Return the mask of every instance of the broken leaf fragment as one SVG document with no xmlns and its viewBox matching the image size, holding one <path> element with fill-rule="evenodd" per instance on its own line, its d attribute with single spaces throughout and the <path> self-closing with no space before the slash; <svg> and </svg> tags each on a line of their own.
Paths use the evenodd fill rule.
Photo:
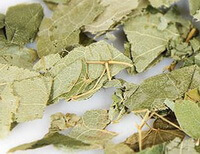
<svg viewBox="0 0 200 154">
<path fill-rule="evenodd" d="M 53 80 L 49 77 L 45 77 L 36 72 L 14 66 L 4 65 L 6 64 L 0 64 L 0 105 L 3 108 L 7 109 L 6 111 L 2 110 L 1 109 L 2 113 L 0 115 L 0 130 L 7 129 L 7 131 L 10 130 L 11 126 L 14 122 L 19 123 L 28 121 L 40 118 L 42 117 L 45 106 L 46 107 L 49 97 L 51 89 L 52 81 Z M 4 132 L 0 132 L 0 136 L 4 136 Z M 5 119 L 9 119 L 5 122 Z"/>
<path fill-rule="evenodd" d="M 41 57 L 50 54 L 56 53 L 60 53 L 69 49 L 72 49 L 78 45 L 80 40 L 79 36 L 81 31 L 81 28 L 90 23 L 103 11 L 104 7 L 99 4 L 99 1 L 95 0 L 73 0 L 71 1 L 65 5 L 58 5 L 51 18 L 44 18 L 40 27 L 40 30 L 38 36 L 38 43 L 37 41 L 38 53 L 39 57 Z"/>
<path fill-rule="evenodd" d="M 85 28 L 85 31 L 90 32 L 93 34 L 97 34 L 98 33 L 102 34 L 110 30 L 113 30 L 114 28 L 121 20 L 129 15 L 133 10 L 137 8 L 138 4 L 138 0 L 101 0 L 101 5 L 106 7 L 105 8 L 104 10 L 92 23 L 88 24 Z"/>
<path fill-rule="evenodd" d="M 22 47 L 5 42 L 1 41 L 0 42 L 0 63 L 3 64 L 7 64 L 24 68 L 32 69 L 33 65 L 37 58 L 37 54 L 35 50 L 24 47 Z"/>
<path fill-rule="evenodd" d="M 176 153 L 187 154 L 191 153 L 189 154 L 198 154 L 198 153 L 195 149 L 195 144 L 196 144 L 194 140 L 194 139 L 191 138 L 189 139 L 182 140 L 178 138 L 175 138 L 174 140 L 165 145 L 165 153 L 168 154 L 174 154 Z"/>
<path fill-rule="evenodd" d="M 133 60 L 135 68 L 138 73 L 142 72 L 145 70 L 156 61 L 159 57 L 166 49 L 167 45 L 169 41 L 175 39 L 180 36 L 175 24 L 171 23 L 169 23 L 171 22 L 166 20 L 167 22 L 166 28 L 162 29 L 161 30 L 159 25 L 164 21 L 160 20 L 166 18 L 163 14 L 159 13 L 153 14 L 146 12 L 144 13 L 138 14 L 140 15 L 130 17 L 128 21 L 124 23 L 124 30 L 128 40 L 131 46 L 130 57 Z"/>
<path fill-rule="evenodd" d="M 50 102 L 52 103 L 56 102 L 61 99 L 67 100 L 65 101 L 86 99 L 86 98 L 90 97 L 103 86 L 105 82 L 107 82 L 109 78 L 111 79 L 115 75 L 124 68 L 132 66 L 131 61 L 125 56 L 120 52 L 112 46 L 108 44 L 103 41 L 99 41 L 101 42 L 94 43 L 86 47 L 77 47 L 64 57 L 62 58 L 57 54 L 53 55 L 53 54 L 42 58 L 34 67 L 34 69 L 42 73 L 42 72 L 54 78 L 54 80 Z"/>
<path fill-rule="evenodd" d="M 173 4 L 179 0 L 149 0 L 151 5 L 156 8 L 163 7 L 164 6 L 165 7 L 169 7 Z"/>
<path fill-rule="evenodd" d="M 43 9 L 41 5 L 36 3 L 32 3 L 34 4 L 21 4 L 8 8 L 7 13 L 6 11 L 5 24 L 6 34 L 8 41 L 9 41 L 14 44 L 21 45 L 23 45 L 30 42 L 33 42 L 35 38 L 39 28 L 41 22 L 43 18 Z"/>
<path fill-rule="evenodd" d="M 184 132 L 190 136 L 195 139 L 199 139 L 200 137 L 200 109 L 199 104 L 189 100 L 184 100 L 180 101 L 177 101 L 175 104 L 175 109 L 174 111 L 180 125 Z"/>
<path fill-rule="evenodd" d="M 134 111 L 139 110 L 148 109 L 152 111 L 162 110 L 166 110 L 166 106 L 164 104 L 165 99 L 174 100 L 179 99 L 177 98 L 182 98 L 186 92 L 190 89 L 193 89 L 199 87 L 200 82 L 198 78 L 199 72 L 200 71 L 198 66 L 189 66 L 191 67 L 186 67 L 179 69 L 176 70 L 169 73 L 166 73 L 152 77 L 148 78 L 144 82 L 140 84 L 136 91 L 135 90 L 125 102 L 124 101 L 125 106 Z"/>
<path fill-rule="evenodd" d="M 55 130 L 52 132 L 51 130 L 53 123 L 51 125 L 50 131 L 43 139 L 16 147 L 11 149 L 9 152 L 13 152 L 19 150 L 36 149 L 44 146 L 53 145 L 58 148 L 60 149 L 71 150 L 86 149 L 90 149 L 103 148 L 106 143 L 111 139 L 116 136 L 116 133 L 108 131 L 105 129 L 106 127 L 110 122 L 109 118 L 108 120 L 108 115 L 106 110 L 92 110 L 85 112 L 85 113 L 74 126 L 73 125 L 70 131 L 69 129 L 69 133 L 65 134 L 61 134 L 60 135 L 59 130 Z M 57 120 L 57 117 L 53 116 L 52 119 L 54 122 L 56 117 Z M 67 128 L 62 129 L 66 131 Z M 56 127 L 57 125 L 59 123 L 56 123 Z M 60 116 L 62 115 L 60 112 Z M 63 117 L 65 116 L 63 113 Z M 67 120 L 66 123 L 68 123 Z"/>
</svg>

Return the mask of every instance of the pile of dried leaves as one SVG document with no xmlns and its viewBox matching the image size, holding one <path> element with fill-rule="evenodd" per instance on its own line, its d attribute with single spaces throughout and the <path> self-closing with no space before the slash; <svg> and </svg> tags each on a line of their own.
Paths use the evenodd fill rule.
<svg viewBox="0 0 200 154">
<path fill-rule="evenodd" d="M 104 149 L 106 154 L 132 154 L 136 153 L 143 154 L 164 154 L 189 153 L 193 154 L 200 153 L 200 38 L 197 30 L 189 20 L 185 20 L 180 14 L 176 4 L 177 0 L 44 0 L 45 4 L 54 12 L 50 18 L 43 17 L 43 7 L 39 4 L 21 4 L 9 8 L 5 15 L 0 14 L 0 138 L 5 137 L 17 124 L 36 119 L 42 118 L 45 107 L 58 102 L 63 99 L 67 101 L 88 99 L 101 88 L 115 87 L 117 88 L 112 97 L 113 101 L 109 110 L 89 110 L 81 116 L 70 113 L 65 114 L 57 113 L 51 116 L 51 126 L 48 133 L 40 140 L 12 148 L 9 152 L 20 150 L 33 149 L 49 145 L 53 145 L 59 149 L 70 150 Z M 119 121 L 122 116 L 133 112 L 142 118 L 141 125 L 136 125 L 138 132 L 127 138 L 123 143 L 114 144 L 111 140 L 118 134 L 105 129 L 109 124 Z M 165 57 L 171 57 L 175 61 L 167 68 L 168 72 L 147 79 L 140 84 L 129 83 L 121 79 L 115 79 L 116 74 L 125 69 L 131 74 L 141 73 L 159 62 Z M 125 50 L 124 54 L 104 41 L 96 41 L 85 34 L 91 33 L 97 37 L 115 29 L 121 24 L 128 41 L 124 44 Z M 195 22 L 200 20 L 200 0 L 189 0 L 189 11 Z M 26 47 L 27 43 L 34 42 L 36 38 L 37 50 Z M 151 126 L 147 122 L 151 119 L 155 119 Z M 149 130 L 142 131 L 144 126 L 148 126 Z M 114 39 L 108 33 L 108 39 Z M 177 63 L 180 67 L 175 69 Z"/>
</svg>

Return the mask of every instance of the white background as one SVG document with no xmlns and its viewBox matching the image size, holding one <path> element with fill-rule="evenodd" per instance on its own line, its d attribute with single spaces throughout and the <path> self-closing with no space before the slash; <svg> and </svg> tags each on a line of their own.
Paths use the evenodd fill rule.
<svg viewBox="0 0 200 154">
<path fill-rule="evenodd" d="M 13 147 L 21 144 L 26 143 L 40 139 L 47 133 L 50 123 L 50 115 L 58 112 L 67 113 L 75 113 L 81 116 L 85 111 L 93 109 L 109 109 L 110 104 L 112 103 L 111 96 L 115 90 L 113 87 L 108 89 L 102 89 L 89 99 L 84 101 L 74 102 L 66 102 L 62 101 L 57 104 L 53 105 L 47 107 L 44 113 L 44 117 L 41 119 L 28 122 L 17 125 L 5 139 L 0 139 L 0 154 L 5 154 L 9 149 Z M 141 119 L 132 114 L 130 114 L 123 117 L 119 124 L 112 124 L 107 127 L 107 129 L 119 133 L 119 135 L 112 140 L 116 143 L 124 141 L 125 139 L 133 133 L 136 132 L 135 123 L 139 123 Z M 125 80 L 130 82 L 139 84 L 145 79 L 152 76 L 162 73 L 165 66 L 169 65 L 173 61 L 170 59 L 165 59 L 149 70 L 143 73 L 133 76 L 128 75 L 125 70 L 117 75 L 117 78 L 121 78 Z M 5 14 L 8 7 L 16 4 L 23 3 L 29 3 L 33 2 L 42 4 L 44 8 L 45 16 L 50 17 L 51 13 L 42 1 L 43 0 L 0 0 L 0 12 Z M 45 146 L 47 147 L 31 150 L 15 152 L 17 154 L 55 154 L 72 153 L 72 152 L 61 151 L 56 149 L 52 146 Z M 124 34 L 120 31 L 119 31 L 114 34 L 118 37 L 112 44 L 121 51 L 123 51 Z M 89 151 L 83 151 L 73 152 L 73 153 L 84 154 L 103 154 L 103 150 L 91 150 Z M 29 47 L 36 47 L 32 43 Z"/>
</svg>

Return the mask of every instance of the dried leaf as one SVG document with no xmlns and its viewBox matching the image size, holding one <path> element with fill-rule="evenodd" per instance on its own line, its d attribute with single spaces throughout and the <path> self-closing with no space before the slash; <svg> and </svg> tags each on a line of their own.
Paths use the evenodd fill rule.
<svg viewBox="0 0 200 154">
<path fill-rule="evenodd" d="M 13 148 L 8 151 L 10 152 L 14 152 L 20 150 L 24 150 L 40 148 L 41 147 L 51 145 L 51 144 L 59 148 L 65 147 L 63 148 L 68 149 L 72 149 L 70 150 L 77 149 L 86 149 L 90 147 L 90 145 L 82 142 L 79 140 L 77 140 L 68 136 L 57 133 L 52 133 L 54 134 L 47 134 L 43 139 L 33 142 L 21 145 Z"/>
<path fill-rule="evenodd" d="M 181 127 L 184 131 L 187 134 L 193 138 L 198 139 L 200 138 L 200 108 L 198 104 L 192 101 L 188 100 L 183 100 L 175 103 L 175 109 L 174 111 L 178 121 Z"/>
<path fill-rule="evenodd" d="M 0 29 L 2 29 L 5 25 L 5 15 L 0 13 Z"/>
<path fill-rule="evenodd" d="M 106 144 L 104 152 L 106 154 L 134 154 L 134 151 L 125 144 L 124 143 L 121 143 L 117 144 Z"/>
<path fill-rule="evenodd" d="M 154 128 L 151 128 L 147 131 L 142 131 L 142 149 L 146 149 L 146 148 L 161 144 L 172 140 L 176 138 L 177 137 L 181 139 L 182 139 L 186 136 L 185 135 L 183 132 L 176 128 L 172 126 L 168 123 L 160 119 L 156 121 L 155 120 L 153 127 Z M 138 151 L 139 149 L 139 137 L 138 133 L 136 133 L 134 134 L 125 140 L 127 141 L 123 142 L 128 145 L 130 147 L 135 151 Z"/>
<path fill-rule="evenodd" d="M 105 8 L 104 12 L 99 15 L 92 23 L 87 25 L 85 29 L 87 29 L 85 30 L 94 34 L 99 33 L 101 34 L 113 29 L 117 24 L 118 23 L 135 9 L 137 8 L 138 4 L 138 0 L 101 0 L 101 4 L 106 7 Z"/>
<path fill-rule="evenodd" d="M 74 47 L 78 45 L 80 40 L 79 36 L 81 27 L 90 23 L 103 11 L 104 7 L 101 6 L 97 0 L 74 0 L 72 1 L 71 1 L 65 5 L 59 5 L 55 11 L 54 12 L 52 18 L 45 18 L 42 23 L 40 28 L 38 40 L 37 44 L 39 57 L 41 57 L 49 54 L 58 53 L 65 51 Z"/>
<path fill-rule="evenodd" d="M 112 96 L 112 103 L 110 107 L 109 114 L 110 119 L 113 121 L 113 120 L 117 121 L 121 119 L 124 114 L 128 113 L 128 109 L 125 105 L 124 103 L 125 103 L 127 99 L 132 95 L 129 95 L 133 93 L 137 90 L 138 86 L 139 85 L 137 85 L 123 81 L 123 83 L 120 88 L 118 88 Z"/>
<path fill-rule="evenodd" d="M 74 127 L 78 122 L 80 119 L 80 117 L 75 114 L 72 114 L 68 113 L 64 115 L 65 114 L 59 113 L 57 113 L 51 116 L 51 126 L 49 130 L 51 132 L 55 132 L 56 130 L 56 132 L 67 129 L 68 128 Z"/>
<path fill-rule="evenodd" d="M 31 42 L 33 42 L 35 38 L 38 31 L 38 29 L 43 18 L 43 9 L 41 5 L 39 4 L 34 3 L 32 4 L 20 4 L 9 8 L 6 13 L 5 22 L 6 35 L 8 40 L 9 41 L 14 44 L 21 45 Z"/>
<path fill-rule="evenodd" d="M 197 0 L 190 0 L 188 1 L 189 3 L 190 14 L 193 15 L 197 12 L 198 9 L 200 9 L 200 2 Z"/>
<path fill-rule="evenodd" d="M 22 145 L 13 148 L 8 152 L 13 152 L 19 150 L 21 150 L 34 149 L 53 144 L 55 147 L 63 149 L 69 149 L 73 150 L 82 149 L 86 149 L 103 148 L 104 145 L 111 139 L 116 136 L 116 133 L 105 130 L 105 128 L 110 122 L 109 118 L 108 120 L 108 115 L 106 110 L 91 110 L 86 112 L 76 124 L 75 126 L 70 126 L 72 127 L 68 134 L 66 135 L 62 135 L 58 133 L 59 129 L 53 131 L 55 131 L 56 132 L 51 132 L 52 125 L 57 126 L 58 126 L 58 123 L 54 123 L 57 118 L 58 117 L 54 115 L 52 118 L 52 122 L 51 126 L 50 131 L 43 139 L 30 143 Z M 59 126 L 60 126 L 65 129 L 69 127 L 62 127 L 64 121 L 60 120 L 59 121 Z M 65 124 L 69 124 L 67 120 Z M 60 118 L 62 115 L 60 114 L 59 115 Z M 63 114 L 63 118 L 65 115 Z M 69 120 L 73 120 L 69 118 Z"/>
<path fill-rule="evenodd" d="M 130 110 L 139 110 L 143 109 L 156 110 L 160 110 L 165 109 L 163 102 L 167 99 L 171 100 L 175 100 L 182 97 L 189 89 L 193 89 L 199 86 L 200 82 L 198 78 L 199 73 L 200 69 L 196 66 L 189 66 L 191 67 L 187 67 L 176 70 L 169 73 L 166 73 L 149 78 L 144 81 L 139 87 L 124 103 Z"/>
<path fill-rule="evenodd" d="M 177 2 L 179 0 L 149 0 L 151 5 L 154 7 L 158 8 L 162 6 L 166 7 L 170 7 L 173 3 Z"/>
<path fill-rule="evenodd" d="M 178 153 L 185 154 L 198 154 L 198 153 L 195 149 L 195 143 L 193 139 L 186 139 L 182 141 L 178 138 L 175 138 L 174 140 L 168 143 L 165 147 L 165 154 L 174 154 Z"/>
<path fill-rule="evenodd" d="M 124 25 L 124 30 L 127 36 L 128 40 L 131 44 L 131 51 L 130 56 L 133 61 L 137 72 L 141 72 L 148 68 L 161 54 L 165 51 L 168 44 L 170 40 L 178 39 L 176 38 L 180 37 L 180 35 L 177 29 L 175 24 L 168 21 L 167 26 L 165 29 L 160 29 L 160 25 L 164 21 L 160 20 L 166 18 L 163 14 L 159 13 L 153 14 L 152 14 L 148 12 L 135 16 L 131 17 Z"/>
<path fill-rule="evenodd" d="M 131 61 L 125 56 L 120 52 L 110 45 L 102 41 L 91 44 L 90 46 L 84 47 L 80 47 L 76 48 L 63 58 L 58 58 L 54 59 L 54 57 L 59 57 L 59 55 L 50 55 L 41 59 L 34 67 L 35 70 L 48 74 L 54 78 L 54 81 L 52 89 L 52 94 L 50 99 L 51 103 L 56 102 L 60 99 L 64 99 L 68 101 L 71 100 L 76 100 L 85 99 L 91 96 L 102 87 L 107 80 L 108 72 L 112 76 L 116 75 L 121 70 L 131 65 Z M 105 62 L 109 61 L 118 63 L 109 64 L 109 72 L 105 70 Z"/>
<path fill-rule="evenodd" d="M 7 84 L 3 90 L 0 89 L 0 106 L 1 110 L 0 111 L 0 138 L 2 138 L 8 135 L 8 134 L 11 129 L 11 125 L 14 121 L 14 116 L 16 113 L 19 106 L 19 97 L 15 96 L 13 90 L 12 86 Z"/>
<path fill-rule="evenodd" d="M 50 77 L 45 77 L 36 72 L 27 70 L 27 69 L 18 68 L 18 67 L 1 64 L 0 65 L 0 95 L 2 99 L 0 102 L 0 106 L 2 106 L 2 108 L 8 108 L 7 111 L 3 110 L 1 111 L 3 112 L 0 116 L 0 126 L 1 126 L 0 130 L 4 129 L 4 127 L 6 128 L 10 128 L 10 127 L 13 122 L 17 122 L 18 123 L 32 120 L 37 119 L 42 117 L 44 108 L 47 104 L 47 102 L 49 98 L 51 88 L 52 80 Z M 8 118 L 9 119 L 5 124 L 4 120 Z M 0 136 L 5 136 L 1 134 L 0 134 Z"/>
<path fill-rule="evenodd" d="M 33 65 L 33 64 L 36 60 L 37 59 L 37 55 L 35 50 L 24 47 L 21 47 L 16 45 L 10 44 L 6 42 L 0 41 L 0 63 L 5 64 L 7 64 L 17 66 L 23 68 L 25 68 L 32 69 Z"/>
</svg>

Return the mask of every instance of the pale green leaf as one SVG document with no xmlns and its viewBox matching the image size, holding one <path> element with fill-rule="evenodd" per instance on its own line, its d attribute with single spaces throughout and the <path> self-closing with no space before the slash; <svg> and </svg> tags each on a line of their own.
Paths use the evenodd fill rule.
<svg viewBox="0 0 200 154">
<path fill-rule="evenodd" d="M 184 101 L 177 101 L 175 104 L 175 109 L 174 111 L 178 121 L 181 127 L 184 131 L 187 134 L 193 138 L 198 139 L 200 138 L 200 108 L 198 104 L 192 101 L 186 100 L 182 100 Z"/>
<path fill-rule="evenodd" d="M 67 150 L 88 149 L 103 148 L 106 143 L 111 139 L 116 136 L 116 133 L 105 130 L 105 127 L 111 122 L 108 118 L 108 114 L 106 110 L 90 110 L 85 113 L 81 118 L 73 114 L 69 114 L 63 115 L 65 114 L 58 113 L 52 116 L 52 121 L 50 131 L 49 133 L 45 135 L 43 139 L 33 142 L 26 144 L 24 144 L 13 148 L 8 152 L 13 152 L 19 150 L 23 150 L 39 148 L 44 146 L 53 145 L 58 148 L 61 149 Z M 68 131 L 67 135 L 62 135 L 57 132 L 61 130 L 66 130 L 71 127 L 72 128 Z M 69 127 L 69 124 L 73 124 L 71 125 Z"/>
<path fill-rule="evenodd" d="M 125 68 L 131 65 L 131 61 L 122 53 L 117 50 L 112 46 L 108 44 L 103 41 L 99 41 L 101 42 L 91 44 L 90 46 L 84 47 L 80 47 L 76 48 L 63 58 L 59 58 L 59 55 L 50 55 L 46 57 L 41 59 L 34 67 L 34 69 L 41 72 L 41 71 L 53 77 L 54 79 L 50 101 L 55 102 L 60 99 L 64 99 L 68 101 L 72 99 L 77 100 L 81 99 L 85 99 L 93 95 L 96 91 L 100 89 L 107 80 L 107 74 L 105 70 L 105 64 L 94 64 L 88 62 L 97 62 L 116 61 L 122 64 L 113 64 L 109 65 L 109 68 L 111 77 L 115 75 L 120 71 Z M 54 57 L 58 57 L 55 60 Z"/>
<path fill-rule="evenodd" d="M 151 147 L 152 148 L 148 148 L 137 153 L 138 154 L 164 154 L 164 147 L 161 143 L 160 145 L 156 145 Z"/>
<path fill-rule="evenodd" d="M 12 86 L 13 85 L 6 85 L 6 87 L 1 91 L 0 89 L 0 138 L 2 138 L 8 135 L 9 131 L 11 130 L 11 126 L 14 121 L 14 115 L 16 114 L 18 106 L 19 106 L 19 97 L 17 97 L 14 93 Z"/>
<path fill-rule="evenodd" d="M 165 147 L 165 154 L 179 154 L 177 153 L 186 154 L 198 154 L 198 153 L 195 149 L 195 142 L 194 140 L 190 138 L 191 139 L 186 139 L 182 141 L 178 138 L 175 138 L 174 140 L 168 143 Z"/>
<path fill-rule="evenodd" d="M 164 6 L 165 7 L 169 7 L 174 3 L 178 1 L 179 0 L 149 0 L 151 5 L 154 7 L 158 8 Z"/>
<path fill-rule="evenodd" d="M 131 17 L 126 23 L 125 21 L 124 30 L 127 36 L 128 40 L 131 45 L 131 51 L 130 56 L 133 61 L 137 72 L 141 72 L 148 68 L 161 54 L 165 51 L 168 44 L 170 40 L 173 40 L 179 37 L 180 37 L 179 33 L 174 23 L 168 24 L 165 29 L 160 29 L 160 24 L 162 24 L 165 17 L 163 14 L 159 13 L 153 14 L 146 12 L 135 17 L 135 16 Z"/>
<path fill-rule="evenodd" d="M 8 116 L 5 118 L 11 119 L 7 121 L 7 123 L 3 122 L 0 126 L 0 130 L 5 128 L 3 127 L 10 127 L 8 123 L 10 123 L 10 125 L 15 122 L 20 123 L 18 122 L 23 122 L 32 120 L 37 119 L 42 117 L 45 106 L 46 107 L 48 99 L 49 99 L 50 91 L 51 91 L 52 79 L 49 77 L 42 76 L 41 74 L 27 69 L 19 68 L 15 66 L 11 66 L 3 64 L 0 64 L 0 94 L 2 98 L 2 102 L 0 102 L 0 106 L 2 106 L 2 108 L 8 108 L 7 111 L 3 110 L 1 111 L 4 112 L 0 114 L 5 120 L 4 116 Z M 10 86 L 9 89 L 8 88 L 7 90 L 8 86 Z M 8 91 L 7 93 L 4 91 Z M 1 117 L 0 121 L 2 121 Z"/>
<path fill-rule="evenodd" d="M 123 143 L 118 143 L 120 144 L 106 144 L 104 152 L 106 154 L 134 154 L 134 152 L 130 147 Z"/>
<path fill-rule="evenodd" d="M 139 87 L 124 103 L 130 110 L 139 110 L 143 109 L 156 110 L 161 110 L 166 108 L 163 102 L 167 99 L 171 100 L 175 100 L 182 97 L 189 89 L 190 88 L 194 89 L 194 88 L 199 86 L 200 82 L 198 77 L 197 76 L 199 73 L 199 68 L 195 66 L 189 66 L 191 67 L 187 67 L 173 71 L 169 73 L 166 73 L 152 77 L 147 79 L 142 83 L 141 83 Z"/>
<path fill-rule="evenodd" d="M 5 64 L 7 64 L 17 66 L 19 67 L 32 69 L 33 65 L 37 58 L 37 54 L 35 50 L 24 47 L 21 47 L 19 46 L 6 43 L 7 42 L 0 41 L 0 63 Z"/>
<path fill-rule="evenodd" d="M 94 34 L 99 33 L 105 33 L 105 32 L 113 29 L 116 25 L 118 23 L 135 9 L 137 8 L 138 4 L 138 0 L 101 0 L 101 4 L 106 7 L 105 8 L 104 12 L 99 15 L 95 20 L 95 21 L 90 24 L 86 26 L 86 31 L 90 32 Z"/>
<path fill-rule="evenodd" d="M 69 113 L 65 114 L 59 113 L 57 113 L 51 116 L 51 126 L 49 130 L 50 132 L 54 131 L 53 132 L 57 131 L 56 132 L 64 130 L 68 128 L 74 127 L 77 124 L 80 119 L 80 117 L 75 114 L 71 114 Z"/>
<path fill-rule="evenodd" d="M 78 45 L 79 43 L 80 37 L 79 39 L 80 31 L 81 27 L 90 23 L 102 12 L 104 8 L 100 5 L 98 0 L 73 0 L 71 1 L 65 5 L 59 5 L 55 11 L 54 12 L 52 17 L 50 18 L 45 18 L 42 23 L 40 29 L 37 45 L 38 49 L 38 53 L 39 57 L 41 57 L 49 54 L 58 53 L 65 51 L 74 47 Z"/>
<path fill-rule="evenodd" d="M 190 14 L 193 15 L 197 12 L 198 9 L 200 9 L 200 1 L 198 0 L 190 0 L 188 1 L 189 3 Z"/>
<path fill-rule="evenodd" d="M 7 12 L 6 13 L 5 22 L 6 34 L 8 41 L 9 41 L 14 44 L 17 44 L 22 45 L 31 42 L 33 42 L 36 36 L 39 27 L 43 17 L 43 9 L 41 5 L 39 4 L 34 3 L 32 4 L 21 4 L 8 8 Z"/>
</svg>

